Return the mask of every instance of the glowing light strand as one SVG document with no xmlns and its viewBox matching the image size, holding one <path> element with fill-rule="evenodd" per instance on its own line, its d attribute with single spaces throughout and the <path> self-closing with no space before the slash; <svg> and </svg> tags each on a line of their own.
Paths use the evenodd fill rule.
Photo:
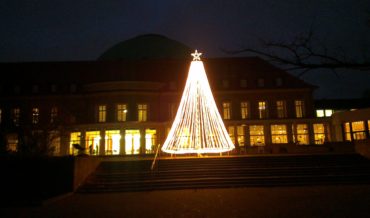
<svg viewBox="0 0 370 218">
<path fill-rule="evenodd" d="M 219 153 L 229 151 L 235 148 L 226 129 L 219 113 L 213 96 L 209 84 L 202 61 L 200 59 L 200 54 L 196 49 L 194 54 L 192 52 L 193 60 L 191 63 L 188 76 L 181 100 L 176 116 L 166 140 L 162 147 L 162 151 L 169 153 L 179 154 L 190 153 Z"/>
</svg>

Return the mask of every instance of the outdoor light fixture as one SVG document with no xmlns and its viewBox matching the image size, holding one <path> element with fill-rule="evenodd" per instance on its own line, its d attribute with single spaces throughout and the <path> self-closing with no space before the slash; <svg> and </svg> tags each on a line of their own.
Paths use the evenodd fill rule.
<svg viewBox="0 0 370 218">
<path fill-rule="evenodd" d="M 190 55 L 194 56 L 190 66 L 187 80 L 176 116 L 166 140 L 162 147 L 162 151 L 175 154 L 196 153 L 219 153 L 229 151 L 235 148 L 227 131 L 218 110 L 208 82 L 203 63 L 199 57 L 203 54 L 196 51 Z"/>
</svg>

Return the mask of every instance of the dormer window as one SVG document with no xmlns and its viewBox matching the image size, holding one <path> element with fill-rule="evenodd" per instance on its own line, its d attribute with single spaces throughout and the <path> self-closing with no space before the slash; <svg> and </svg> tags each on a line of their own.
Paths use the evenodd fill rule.
<svg viewBox="0 0 370 218">
<path fill-rule="evenodd" d="M 265 80 L 263 78 L 259 78 L 257 81 L 257 86 L 260 87 L 264 87 L 265 85 Z"/>
<path fill-rule="evenodd" d="M 57 91 L 57 85 L 56 84 L 52 84 L 51 87 L 51 92 L 54 93 Z"/>
<path fill-rule="evenodd" d="M 32 93 L 36 94 L 37 93 L 39 92 L 39 86 L 37 85 L 33 85 L 32 88 Z"/>
<path fill-rule="evenodd" d="M 14 93 L 16 94 L 20 94 L 21 90 L 21 87 L 19 85 L 15 85 L 14 88 Z"/>
<path fill-rule="evenodd" d="M 70 87 L 70 91 L 71 93 L 75 93 L 77 89 L 77 85 L 75 84 L 71 84 Z"/>
<path fill-rule="evenodd" d="M 275 84 L 277 87 L 281 87 L 283 84 L 283 79 L 280 77 L 279 77 L 275 79 Z"/>
<path fill-rule="evenodd" d="M 222 80 L 222 87 L 225 88 L 229 88 L 229 81 L 227 80 Z"/>
<path fill-rule="evenodd" d="M 246 88 L 247 86 L 247 80 L 246 79 L 242 79 L 241 81 L 240 79 L 240 87 L 242 88 Z"/>
</svg>

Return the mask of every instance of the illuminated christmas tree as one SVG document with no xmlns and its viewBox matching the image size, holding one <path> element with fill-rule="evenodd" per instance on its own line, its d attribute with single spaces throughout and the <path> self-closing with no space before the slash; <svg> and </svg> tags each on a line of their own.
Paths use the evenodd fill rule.
<svg viewBox="0 0 370 218">
<path fill-rule="evenodd" d="M 192 52 L 193 60 L 191 63 L 186 83 L 178 110 L 170 131 L 164 144 L 162 147 L 162 151 L 175 154 L 196 153 L 219 153 L 229 151 L 235 148 L 226 129 L 219 113 L 213 96 L 209 84 L 202 61 L 200 59 L 200 55 L 203 53 L 198 53 L 196 49 L 194 54 Z"/>
</svg>

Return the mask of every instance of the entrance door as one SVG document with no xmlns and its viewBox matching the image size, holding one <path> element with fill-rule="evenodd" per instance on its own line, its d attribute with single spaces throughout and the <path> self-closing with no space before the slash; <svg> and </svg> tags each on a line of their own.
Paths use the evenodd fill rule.
<svg viewBox="0 0 370 218">
<path fill-rule="evenodd" d="M 129 155 L 134 154 L 139 154 L 140 152 L 140 131 L 138 130 L 126 130 L 125 133 L 125 153 Z"/>
</svg>

